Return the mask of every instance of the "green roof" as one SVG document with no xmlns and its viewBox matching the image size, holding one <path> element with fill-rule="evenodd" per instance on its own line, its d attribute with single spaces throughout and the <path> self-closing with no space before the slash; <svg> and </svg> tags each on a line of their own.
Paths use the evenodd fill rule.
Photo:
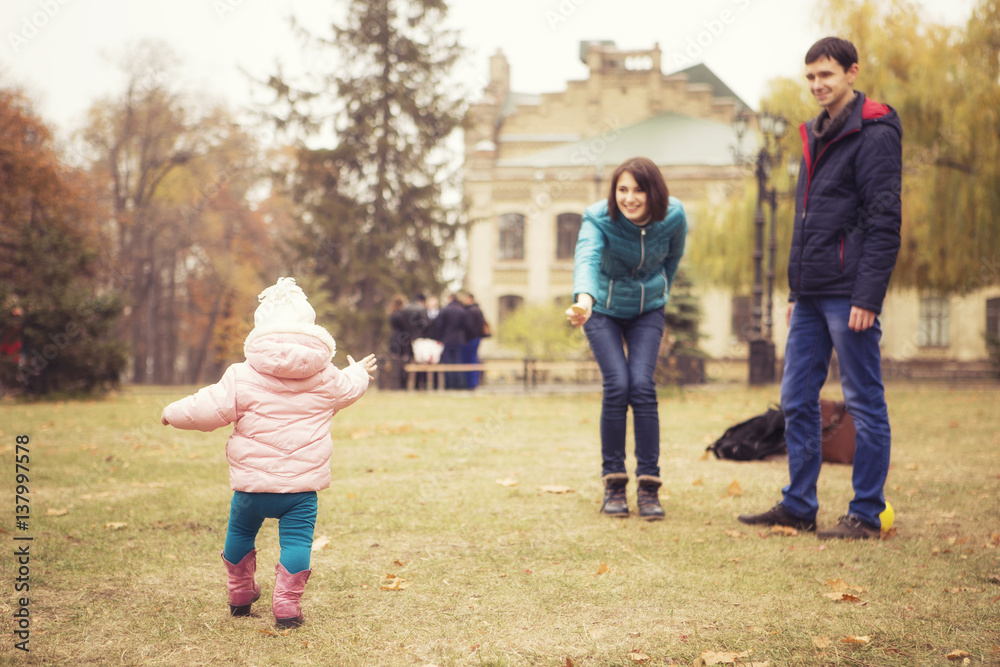
<svg viewBox="0 0 1000 667">
<path fill-rule="evenodd" d="M 534 167 L 539 168 L 583 165 L 588 164 L 610 166 L 617 165 L 632 157 L 644 155 L 660 166 L 689 165 L 720 166 L 735 164 L 732 149 L 737 142 L 731 124 L 696 118 L 669 111 L 624 128 L 617 134 L 607 131 L 600 135 L 529 155 L 498 160 L 497 167 Z M 755 142 L 752 132 L 744 137 L 743 152 L 753 151 Z"/>
</svg>

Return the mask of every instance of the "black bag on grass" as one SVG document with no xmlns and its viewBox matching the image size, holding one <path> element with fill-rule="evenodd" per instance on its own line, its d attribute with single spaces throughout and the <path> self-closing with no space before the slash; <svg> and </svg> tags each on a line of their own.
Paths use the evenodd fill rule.
<svg viewBox="0 0 1000 667">
<path fill-rule="evenodd" d="M 758 460 L 774 454 L 783 454 L 787 452 L 784 436 L 784 420 L 782 411 L 779 407 L 769 408 L 767 412 L 730 427 L 715 443 L 707 448 L 718 458 L 743 461 Z"/>
</svg>

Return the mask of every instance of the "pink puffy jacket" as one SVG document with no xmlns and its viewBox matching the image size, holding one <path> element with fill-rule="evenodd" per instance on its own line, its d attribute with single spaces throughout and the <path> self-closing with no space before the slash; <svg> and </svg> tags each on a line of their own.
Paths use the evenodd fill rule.
<svg viewBox="0 0 1000 667">
<path fill-rule="evenodd" d="M 253 339 L 246 347 L 247 361 L 230 366 L 219 382 L 167 406 L 163 413 L 171 425 L 178 428 L 208 431 L 233 423 L 235 428 L 227 444 L 231 488 L 238 491 L 287 493 L 315 491 L 329 487 L 331 480 L 330 468 L 333 444 L 330 433 L 332 416 L 359 399 L 368 388 L 369 376 L 361 365 L 352 365 L 341 371 L 330 362 L 331 350 L 319 338 L 303 333 L 273 333 Z"/>
</svg>

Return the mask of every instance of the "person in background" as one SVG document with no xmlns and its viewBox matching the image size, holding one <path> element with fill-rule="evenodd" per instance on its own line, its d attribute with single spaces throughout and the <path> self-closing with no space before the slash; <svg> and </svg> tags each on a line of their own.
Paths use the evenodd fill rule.
<svg viewBox="0 0 1000 667">
<path fill-rule="evenodd" d="M 605 491 L 601 512 L 612 517 L 628 517 L 626 457 L 626 412 L 632 407 L 634 426 L 638 510 L 641 519 L 660 520 L 665 514 L 657 495 L 661 484 L 659 462 L 660 428 L 654 375 L 665 325 L 665 306 L 685 247 L 687 224 L 682 202 L 671 196 L 659 168 L 649 158 L 635 157 L 616 167 L 607 198 L 585 209 L 575 251 L 574 296 L 577 302 L 565 312 L 572 326 L 582 325 L 604 380 L 600 426 L 602 475 Z"/>
<path fill-rule="evenodd" d="M 484 316 L 474 297 L 471 293 L 465 291 L 460 294 L 460 299 L 469 315 L 470 337 L 462 349 L 461 359 L 464 364 L 479 364 L 478 349 L 482 338 L 490 335 L 489 329 Z M 480 371 L 470 371 L 466 374 L 466 388 L 474 389 L 478 386 L 480 378 Z"/>
<path fill-rule="evenodd" d="M 462 349 L 472 335 L 470 317 L 468 312 L 455 293 L 449 295 L 447 304 L 440 312 L 434 322 L 435 333 L 434 337 L 444 345 L 439 363 L 446 364 L 460 364 L 462 360 Z M 445 374 L 445 389 L 466 389 L 466 382 L 465 373 L 450 371 Z"/>
<path fill-rule="evenodd" d="M 402 324 L 407 343 L 407 354 L 405 363 L 409 363 L 415 360 L 414 342 L 426 336 L 430 325 L 430 321 L 426 305 L 426 296 L 422 293 L 416 293 L 413 298 L 401 311 Z M 419 372 L 414 379 L 414 388 L 419 389 L 427 389 L 427 372 Z"/>
<path fill-rule="evenodd" d="M 399 293 L 391 298 L 389 308 L 390 337 L 389 344 L 389 351 L 390 367 L 386 384 L 388 389 L 405 389 L 405 372 L 404 367 L 412 358 L 411 338 L 409 338 L 404 310 L 407 302 L 405 297 Z"/>
</svg>

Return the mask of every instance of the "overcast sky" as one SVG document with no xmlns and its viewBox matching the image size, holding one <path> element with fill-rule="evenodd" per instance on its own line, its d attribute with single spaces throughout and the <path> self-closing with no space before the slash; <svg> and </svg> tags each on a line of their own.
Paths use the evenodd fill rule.
<svg viewBox="0 0 1000 667">
<path fill-rule="evenodd" d="M 146 0 L 3 0 L 0 14 L 0 85 L 21 84 L 37 102 L 37 111 L 62 133 L 82 126 L 86 109 L 97 99 L 121 90 L 122 77 L 108 56 L 121 53 L 127 45 L 149 38 L 166 41 L 180 57 L 182 85 L 200 96 L 225 102 L 235 109 L 250 103 L 250 85 L 241 68 L 261 78 L 273 72 L 279 59 L 290 72 L 307 64 L 285 18 L 293 14 L 316 33 L 327 34 L 329 22 L 343 7 L 346 0 L 173 0 L 169 3 Z M 468 54 L 455 75 L 470 89 L 480 89 L 486 78 L 489 56 L 501 48 L 511 64 L 512 88 L 523 93 L 556 92 L 565 89 L 566 81 L 587 78 L 587 68 L 579 61 L 579 42 L 592 39 L 611 40 L 623 49 L 646 49 L 659 42 L 665 74 L 701 60 L 749 104 L 756 107 L 770 78 L 801 75 L 801 60 L 809 45 L 822 36 L 812 0 L 568 0 L 451 0 L 450 23 L 459 30 Z M 923 0 L 924 11 L 930 20 L 964 25 L 975 0 Z M 864 90 L 863 73 L 857 87 Z"/>
</svg>

